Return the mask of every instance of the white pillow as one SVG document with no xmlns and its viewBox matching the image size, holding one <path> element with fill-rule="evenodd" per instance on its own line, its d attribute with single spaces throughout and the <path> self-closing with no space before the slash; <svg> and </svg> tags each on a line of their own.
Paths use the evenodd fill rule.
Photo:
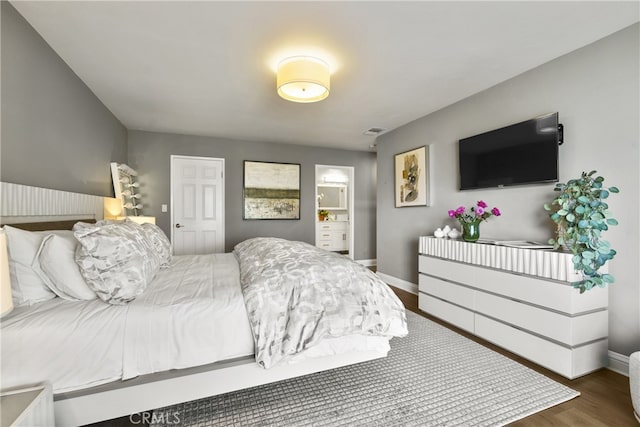
<svg viewBox="0 0 640 427">
<path fill-rule="evenodd" d="M 159 259 L 146 237 L 142 227 L 125 222 L 91 226 L 83 224 L 74 226 L 74 234 L 80 244 L 77 249 L 75 258 L 81 273 L 89 287 L 104 301 L 113 304 L 121 305 L 129 302 L 144 291 L 159 269 Z"/>
<path fill-rule="evenodd" d="M 43 240 L 51 232 L 32 232 L 5 225 L 4 228 L 7 238 L 7 244 L 12 292 L 13 301 L 15 306 L 30 305 L 51 299 L 56 296 L 47 286 L 32 266 Z"/>
<path fill-rule="evenodd" d="M 169 268 L 171 261 L 171 243 L 161 228 L 154 224 L 148 223 L 142 223 L 142 227 L 146 235 L 149 242 L 159 258 L 161 268 Z"/>
<path fill-rule="evenodd" d="M 75 260 L 75 254 L 78 243 L 77 239 L 72 234 L 66 236 L 50 235 L 45 237 L 33 265 L 34 270 L 41 273 L 41 277 L 45 283 L 55 294 L 64 299 L 76 301 L 79 300 L 92 300 L 98 296 L 89 287 L 82 276 Z"/>
</svg>

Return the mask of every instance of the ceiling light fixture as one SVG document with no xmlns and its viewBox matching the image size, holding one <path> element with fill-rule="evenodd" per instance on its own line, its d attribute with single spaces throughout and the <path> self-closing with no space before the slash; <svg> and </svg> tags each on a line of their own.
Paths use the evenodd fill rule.
<svg viewBox="0 0 640 427">
<path fill-rule="evenodd" d="M 329 95 L 330 87 L 330 74 L 329 67 L 327 63 L 317 58 L 308 56 L 297 56 L 285 59 L 278 64 L 277 75 L 277 93 L 283 98 L 290 101 L 304 103 L 310 103 L 320 101 L 324 99 Z"/>
</svg>

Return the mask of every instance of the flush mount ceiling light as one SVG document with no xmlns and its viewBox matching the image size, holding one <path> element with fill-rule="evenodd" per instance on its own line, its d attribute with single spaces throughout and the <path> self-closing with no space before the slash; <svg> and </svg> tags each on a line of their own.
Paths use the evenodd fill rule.
<svg viewBox="0 0 640 427">
<path fill-rule="evenodd" d="M 317 58 L 308 56 L 297 56 L 285 59 L 278 64 L 277 75 L 277 92 L 283 98 L 290 101 L 304 103 L 310 103 L 320 101 L 324 99 L 329 95 L 330 87 L 330 74 L 329 67 L 327 63 Z"/>
</svg>

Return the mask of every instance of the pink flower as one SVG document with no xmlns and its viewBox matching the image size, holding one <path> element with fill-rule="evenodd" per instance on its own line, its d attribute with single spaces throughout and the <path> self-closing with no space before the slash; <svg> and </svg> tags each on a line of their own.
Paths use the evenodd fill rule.
<svg viewBox="0 0 640 427">
<path fill-rule="evenodd" d="M 479 221 L 486 221 L 492 216 L 500 216 L 501 214 L 500 210 L 496 207 L 494 207 L 489 211 L 487 204 L 482 199 L 468 209 L 463 206 L 460 206 L 455 209 L 448 210 L 448 217 L 457 219 L 462 224 L 476 223 Z"/>
</svg>

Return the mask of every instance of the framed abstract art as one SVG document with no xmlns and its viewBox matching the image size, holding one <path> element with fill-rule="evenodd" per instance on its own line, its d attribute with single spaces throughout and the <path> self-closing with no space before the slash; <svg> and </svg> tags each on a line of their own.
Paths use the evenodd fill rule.
<svg viewBox="0 0 640 427">
<path fill-rule="evenodd" d="M 430 197 L 430 178 L 429 155 L 429 146 L 423 146 L 404 152 L 395 155 L 395 207 L 428 206 L 431 204 Z"/>
<path fill-rule="evenodd" d="M 300 164 L 266 162 L 254 161 L 244 161 L 243 210 L 243 219 L 250 220 L 293 219 L 300 220 Z"/>
</svg>

